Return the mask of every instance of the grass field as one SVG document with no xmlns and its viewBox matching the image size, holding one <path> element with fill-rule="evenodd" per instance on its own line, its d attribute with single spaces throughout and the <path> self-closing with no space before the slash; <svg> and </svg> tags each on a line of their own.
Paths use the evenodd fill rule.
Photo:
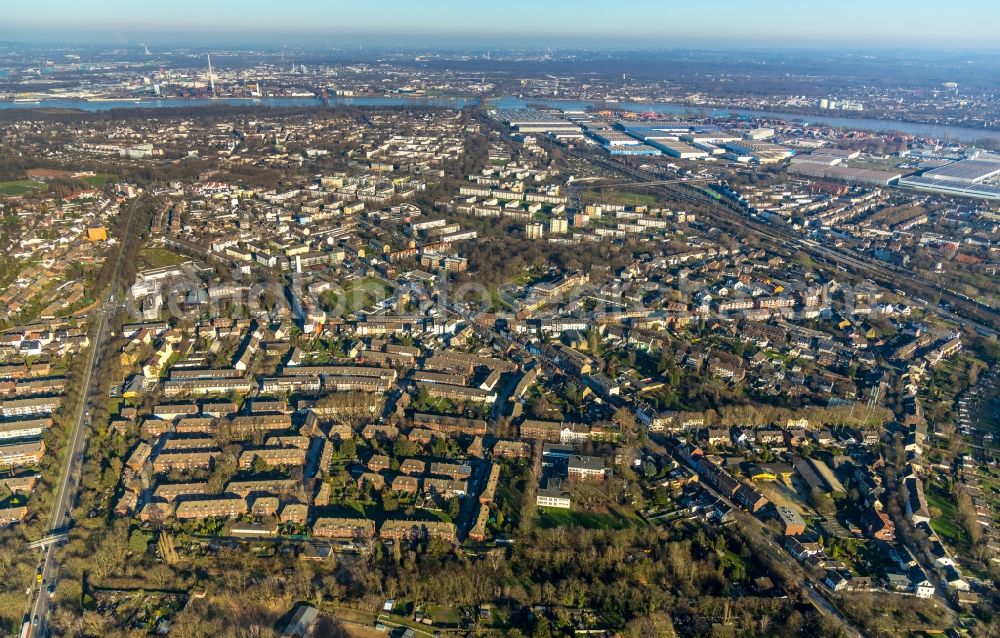
<svg viewBox="0 0 1000 638">
<path fill-rule="evenodd" d="M 512 306 L 500 296 L 498 291 L 493 291 L 491 294 L 491 311 L 498 312 L 508 309 L 512 309 Z"/>
<path fill-rule="evenodd" d="M 107 401 L 107 409 L 109 414 L 114 415 L 120 414 L 124 402 L 123 398 L 117 397 L 119 398 L 109 398 Z"/>
<path fill-rule="evenodd" d="M 386 299 L 390 296 L 390 291 L 382 281 L 376 278 L 367 277 L 350 281 L 342 285 L 342 289 L 335 289 L 324 293 L 324 299 L 333 311 L 341 316 L 346 316 L 369 306 L 378 301 Z"/>
<path fill-rule="evenodd" d="M 155 247 L 147 247 L 140 250 L 139 258 L 143 268 L 155 268 L 178 265 L 191 259 L 167 249 Z"/>
<path fill-rule="evenodd" d="M 426 612 L 437 624 L 452 625 L 456 625 L 462 620 L 462 615 L 457 607 L 437 605 L 430 605 L 426 608 Z"/>
<path fill-rule="evenodd" d="M 653 195 L 626 191 L 610 191 L 604 192 L 588 191 L 581 194 L 581 200 L 588 203 L 605 203 L 614 205 L 629 206 L 652 206 L 656 205 L 658 201 L 658 197 Z"/>
<path fill-rule="evenodd" d="M 422 412 L 428 412 L 436 414 L 453 414 L 457 407 L 454 401 L 443 397 L 433 397 L 428 396 L 420 398 L 415 401 L 415 408 Z"/>
<path fill-rule="evenodd" d="M 941 516 L 932 518 L 930 522 L 931 528 L 947 543 L 953 547 L 957 546 L 962 547 L 967 545 L 969 541 L 967 534 L 957 522 L 956 504 L 938 494 L 927 493 L 926 498 L 928 505 L 941 511 Z"/>
<path fill-rule="evenodd" d="M 99 173 L 92 176 L 86 176 L 79 178 L 84 182 L 91 186 L 96 187 L 102 186 L 111 181 L 119 179 L 116 175 L 103 173 Z"/>
<path fill-rule="evenodd" d="M 498 490 L 498 500 L 500 511 L 503 513 L 504 525 L 515 531 L 520 526 L 521 515 L 520 505 L 523 500 L 523 479 L 517 476 L 517 481 L 500 486 Z"/>
<path fill-rule="evenodd" d="M 585 512 L 557 508 L 539 507 L 541 513 L 538 519 L 538 525 L 543 528 L 553 528 L 563 526 L 581 527 L 585 529 L 607 529 L 618 530 L 628 528 L 638 523 L 638 519 L 625 515 L 621 512 L 612 509 L 609 513 Z"/>
<path fill-rule="evenodd" d="M 13 181 L 0 182 L 0 196 L 18 196 L 32 192 L 42 192 L 46 191 L 48 187 L 44 184 L 39 183 L 31 180 L 15 180 Z"/>
<path fill-rule="evenodd" d="M 741 557 L 729 550 L 726 550 L 719 556 L 720 562 L 729 578 L 733 580 L 740 581 L 745 580 L 747 576 L 748 570 L 747 562 Z"/>
<path fill-rule="evenodd" d="M 518 286 L 527 286 L 542 280 L 549 276 L 545 271 L 537 272 L 532 269 L 521 271 L 512 281 L 512 283 Z"/>
</svg>

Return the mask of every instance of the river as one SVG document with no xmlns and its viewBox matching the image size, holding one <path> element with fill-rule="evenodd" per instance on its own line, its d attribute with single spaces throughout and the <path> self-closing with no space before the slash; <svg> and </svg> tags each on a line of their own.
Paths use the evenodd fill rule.
<svg viewBox="0 0 1000 638">
<path fill-rule="evenodd" d="M 796 113 L 745 109 L 715 109 L 664 103 L 608 103 L 607 108 L 622 111 L 647 112 L 675 115 L 697 115 L 703 113 L 710 117 L 723 118 L 738 116 L 800 122 L 831 127 L 883 133 L 898 132 L 918 137 L 954 140 L 967 143 L 988 139 L 1000 142 L 1000 131 L 953 126 L 870 118 L 857 118 L 819 115 L 815 116 Z M 582 110 L 597 106 L 597 102 L 546 99 L 540 100 L 523 100 L 515 98 L 504 98 L 490 103 L 506 108 L 516 108 L 525 104 L 542 104 L 565 110 Z"/>
<path fill-rule="evenodd" d="M 943 139 L 972 143 L 987 139 L 1000 142 L 1000 131 L 870 118 L 856 118 L 821 115 L 817 116 L 783 112 L 739 109 L 710 109 L 666 103 L 609 103 L 606 107 L 621 110 L 678 115 L 692 115 L 704 113 L 711 117 L 728 117 L 739 116 L 801 122 L 832 127 L 877 132 L 899 132 L 918 137 Z M 134 108 L 169 108 L 216 105 L 286 107 L 316 106 L 320 102 L 314 97 L 265 97 L 248 99 L 232 98 L 218 98 L 127 100 L 54 99 L 31 102 L 0 101 L 0 109 L 73 109 L 89 112 Z M 477 98 L 428 98 L 379 96 L 375 97 L 332 97 L 328 100 L 331 106 L 344 105 L 363 106 L 427 106 L 460 109 Z M 500 108 L 522 108 L 531 103 L 566 110 L 581 110 L 596 107 L 601 103 L 593 101 L 546 99 L 524 99 L 513 96 L 488 100 L 490 105 Z"/>
</svg>

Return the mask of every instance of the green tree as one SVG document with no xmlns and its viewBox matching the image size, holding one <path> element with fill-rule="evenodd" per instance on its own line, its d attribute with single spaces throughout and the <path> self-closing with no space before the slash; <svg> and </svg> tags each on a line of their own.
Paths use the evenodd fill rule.
<svg viewBox="0 0 1000 638">
<path fill-rule="evenodd" d="M 346 459 L 355 459 L 357 456 L 357 444 L 353 438 L 349 438 L 347 439 L 341 440 L 338 450 L 340 456 Z"/>
<path fill-rule="evenodd" d="M 450 448 L 449 441 L 444 438 L 436 438 L 432 446 L 432 452 L 435 456 L 442 457 L 450 456 Z"/>
<path fill-rule="evenodd" d="M 541 617 L 536 623 L 532 634 L 532 638 L 551 638 L 552 634 L 550 621 L 546 617 Z"/>
<path fill-rule="evenodd" d="M 261 474 L 265 473 L 269 470 L 267 463 L 264 459 L 259 456 L 254 456 L 251 466 L 251 471 L 255 474 Z"/>
<path fill-rule="evenodd" d="M 141 556 L 146 553 L 150 539 L 149 535 L 137 529 L 131 532 L 128 539 L 128 548 L 131 553 L 137 556 Z"/>
<path fill-rule="evenodd" d="M 393 447 L 393 452 L 396 457 L 407 457 L 415 455 L 415 445 L 404 436 L 400 436 L 396 438 Z"/>
</svg>

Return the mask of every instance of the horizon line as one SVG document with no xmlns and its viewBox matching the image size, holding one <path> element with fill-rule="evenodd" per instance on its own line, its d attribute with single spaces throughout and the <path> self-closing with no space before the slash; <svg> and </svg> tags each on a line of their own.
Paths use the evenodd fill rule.
<svg viewBox="0 0 1000 638">
<path fill-rule="evenodd" d="M 764 43 L 764 38 L 736 42 L 721 38 L 706 40 L 696 40 L 670 45 L 634 38 L 625 41 L 611 37 L 584 45 L 570 42 L 575 36 L 568 35 L 556 39 L 556 43 L 547 46 L 520 42 L 523 38 L 493 41 L 486 41 L 467 34 L 450 38 L 444 34 L 362 33 L 328 33 L 327 38 L 346 38 L 338 43 L 312 41 L 296 43 L 291 47 L 273 34 L 267 42 L 251 42 L 253 35 L 246 35 L 247 41 L 233 40 L 237 33 L 215 34 L 223 42 L 210 42 L 207 33 L 202 33 L 206 38 L 172 39 L 153 41 L 138 34 L 130 36 L 101 32 L 100 36 L 72 39 L 11 37 L 0 33 L 0 46 L 66 47 L 82 46 L 115 48 L 151 46 L 164 49 L 209 48 L 220 51 L 241 49 L 254 51 L 287 50 L 335 51 L 359 47 L 381 52 L 438 51 L 446 52 L 484 50 L 518 52 L 595 52 L 606 51 L 629 52 L 806 52 L 856 52 L 860 55 L 867 52 L 973 52 L 984 55 L 1000 52 L 1000 45 L 993 41 L 983 46 L 964 41 L 955 43 L 942 41 L 908 40 L 862 44 L 854 41 L 798 42 L 775 45 Z M 401 37 L 405 41 L 387 42 L 383 39 Z M 435 42 L 419 42 L 424 38 L 435 38 Z M 306 33 L 288 33 L 289 37 L 302 36 Z"/>
</svg>

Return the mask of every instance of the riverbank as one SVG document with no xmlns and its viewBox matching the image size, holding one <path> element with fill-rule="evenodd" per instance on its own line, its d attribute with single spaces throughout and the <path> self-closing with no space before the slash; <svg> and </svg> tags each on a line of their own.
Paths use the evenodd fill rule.
<svg viewBox="0 0 1000 638">
<path fill-rule="evenodd" d="M 488 106 L 507 109 L 524 108 L 530 105 L 541 105 L 551 108 L 580 111 L 607 108 L 620 111 L 644 112 L 693 117 L 703 114 L 708 117 L 719 118 L 741 117 L 803 123 L 841 129 L 849 129 L 880 133 L 900 133 L 914 137 L 954 141 L 969 144 L 981 143 L 987 140 L 1000 145 L 1000 131 L 862 117 L 834 116 L 809 116 L 801 113 L 722 108 L 708 108 L 671 103 L 607 103 L 586 100 L 536 99 L 509 96 L 485 99 Z M 142 109 L 183 108 L 226 105 L 236 107 L 267 107 L 271 108 L 337 106 L 381 107 L 421 106 L 458 109 L 480 102 L 479 97 L 416 97 L 394 96 L 346 97 L 334 96 L 324 101 L 314 97 L 208 98 L 176 99 L 162 98 L 150 100 L 108 100 L 98 102 L 80 99 L 43 100 L 39 103 L 0 102 L 0 110 L 22 109 L 26 110 L 49 111 L 53 109 L 98 112 L 116 109 Z"/>
<path fill-rule="evenodd" d="M 597 108 L 606 108 L 611 110 L 697 117 L 725 118 L 742 117 L 826 126 L 831 128 L 860 130 L 877 133 L 899 133 L 915 137 L 948 140 L 971 144 L 987 140 L 1000 144 L 1000 131 L 877 118 L 840 115 L 822 115 L 812 116 L 802 113 L 722 107 L 718 108 L 699 105 L 690 105 L 675 103 L 630 103 L 626 102 L 606 103 L 595 101 L 565 100 L 559 99 L 502 98 L 489 100 L 490 104 L 502 108 L 517 108 L 519 104 L 537 104 L 565 110 L 585 110 Z"/>
</svg>

